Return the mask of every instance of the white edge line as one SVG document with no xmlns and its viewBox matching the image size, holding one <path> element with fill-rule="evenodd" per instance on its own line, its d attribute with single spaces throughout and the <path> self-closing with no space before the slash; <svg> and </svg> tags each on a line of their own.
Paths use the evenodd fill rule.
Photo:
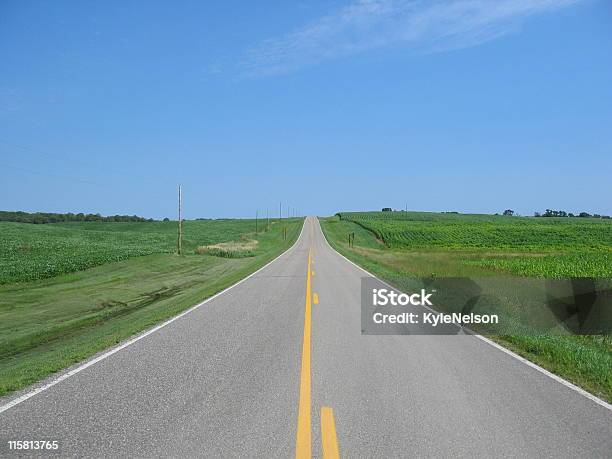
<svg viewBox="0 0 612 459">
<path fill-rule="evenodd" d="M 48 383 L 12 400 L 4 405 L 0 406 L 0 414 L 69 378 L 95 364 L 165 327 L 173 322 L 186 315 L 227 292 L 263 270 L 293 249 L 297 244 L 301 238 L 305 226 L 306 218 L 304 218 L 302 228 L 298 237 L 292 246 L 285 250 L 275 258 L 257 270 L 228 287 L 177 315 L 166 321 L 142 333 L 120 345 L 92 359 L 72 370 L 65 373 Z"/>
<path fill-rule="evenodd" d="M 491 340 L 464 327 L 463 328 L 469 330 L 471 335 L 501 351 L 510 356 L 545 375 L 567 387 L 577 392 L 588 399 L 609 410 L 612 411 L 612 405 L 583 389 L 547 370 Z M 397 289 L 360 266 L 349 259 L 332 247 L 324 233 L 320 224 L 319 224 L 322 233 L 327 244 L 332 250 L 351 264 L 370 276 L 376 279 L 388 287 L 397 290 Z M 435 313 L 439 312 L 423 305 L 423 307 Z"/>
</svg>

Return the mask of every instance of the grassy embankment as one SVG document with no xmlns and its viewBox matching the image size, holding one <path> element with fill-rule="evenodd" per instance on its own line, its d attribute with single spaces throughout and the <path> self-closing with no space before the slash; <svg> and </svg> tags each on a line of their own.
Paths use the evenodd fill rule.
<svg viewBox="0 0 612 459">
<path fill-rule="evenodd" d="M 302 226 L 301 218 L 272 223 L 270 229 L 262 232 L 265 225 L 259 222 L 259 234 L 255 234 L 254 220 L 213 220 L 184 222 L 183 256 L 175 255 L 176 222 L 130 223 L 64 223 L 41 225 L 0 222 L 0 389 L 0 396 L 23 387 L 84 359 L 182 311 L 236 282 L 274 258 L 294 243 Z M 287 226 L 287 241 L 282 238 L 282 226 Z"/>
<path fill-rule="evenodd" d="M 612 222 L 592 219 L 574 219 L 534 218 L 402 212 L 384 213 L 343 213 L 343 220 L 333 217 L 321 220 L 323 230 L 330 244 L 342 254 L 391 284 L 398 286 L 398 279 L 409 277 L 457 277 L 515 276 L 552 278 L 565 277 L 612 277 Z M 490 337 L 517 353 L 605 399 L 612 401 L 612 340 L 610 336 L 574 336 L 513 334 Z M 348 233 L 355 233 L 355 247 L 348 247 Z"/>
</svg>

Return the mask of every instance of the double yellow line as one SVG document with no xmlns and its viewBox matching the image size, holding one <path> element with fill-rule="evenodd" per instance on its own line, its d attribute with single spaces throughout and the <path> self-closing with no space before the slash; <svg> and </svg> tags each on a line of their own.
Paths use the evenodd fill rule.
<svg viewBox="0 0 612 459">
<path fill-rule="evenodd" d="M 312 249 L 309 249 L 307 278 L 306 283 L 306 293 L 304 326 L 300 384 L 300 394 L 298 410 L 298 419 L 296 443 L 296 459 L 310 459 L 312 455 L 311 410 L 311 348 L 312 284 Z M 339 453 L 333 411 L 331 407 L 321 407 L 321 423 L 323 458 L 328 459 L 334 459 L 339 458 Z M 316 304 L 319 298 L 315 293 Z"/>
</svg>

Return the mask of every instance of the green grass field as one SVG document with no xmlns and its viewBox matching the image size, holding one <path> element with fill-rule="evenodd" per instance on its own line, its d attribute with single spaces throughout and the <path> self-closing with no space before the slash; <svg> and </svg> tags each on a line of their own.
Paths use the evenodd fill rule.
<svg viewBox="0 0 612 459">
<path fill-rule="evenodd" d="M 177 222 L 117 223 L 86 222 L 37 225 L 0 222 L 0 245 L 3 257 L 0 291 L 0 395 L 23 387 L 86 358 L 186 309 L 239 280 L 271 260 L 294 243 L 302 226 L 301 218 L 272 223 L 269 230 L 255 234 L 255 222 L 251 220 L 209 220 L 184 222 L 184 256 L 175 255 Z M 282 238 L 282 229 L 287 226 L 287 240 Z"/>
<path fill-rule="evenodd" d="M 553 278 L 572 277 L 612 277 L 612 222 L 608 220 L 573 218 L 537 218 L 406 212 L 364 212 L 360 213 L 347 213 L 321 220 L 323 230 L 327 239 L 336 250 L 376 275 L 401 289 L 404 281 L 419 277 L 460 277 L 483 278 L 489 276 Z M 512 334 L 491 337 L 521 355 L 607 400 L 612 400 L 612 336 L 597 336 Z M 355 233 L 355 247 L 348 246 L 348 233 Z"/>
<path fill-rule="evenodd" d="M 35 225 L 24 223 L 0 222 L 0 256 L 3 261 L 0 267 L 0 284 L 41 279 L 78 271 L 107 263 L 155 253 L 172 253 L 176 251 L 177 229 L 177 222 L 78 222 Z M 186 252 L 191 252 L 197 247 L 237 239 L 246 233 L 255 231 L 255 220 L 199 220 L 183 222 L 184 232 L 183 247 Z"/>
<path fill-rule="evenodd" d="M 484 271 L 551 278 L 556 277 L 612 277 L 612 220 L 585 218 L 543 218 L 415 212 L 357 212 L 340 214 L 341 221 L 354 223 L 369 231 L 388 248 L 407 251 L 413 254 L 422 251 L 443 253 L 437 258 L 446 258 L 455 268 L 455 275 L 472 274 L 473 268 L 482 267 Z"/>
</svg>

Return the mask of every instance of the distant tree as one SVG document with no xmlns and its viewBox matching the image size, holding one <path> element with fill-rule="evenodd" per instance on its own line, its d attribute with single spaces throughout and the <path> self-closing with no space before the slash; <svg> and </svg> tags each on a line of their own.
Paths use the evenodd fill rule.
<svg viewBox="0 0 612 459">
<path fill-rule="evenodd" d="M 558 210 L 546 209 L 545 214 L 540 214 L 539 212 L 535 212 L 534 215 L 536 217 L 556 217 L 577 218 L 575 217 L 582 218 L 598 218 L 607 219 L 611 217 L 605 215 L 601 215 L 596 213 L 592 215 L 587 212 L 581 212 L 577 214 L 577 215 L 571 212 L 567 212 L 562 210 Z"/>
<path fill-rule="evenodd" d="M 505 211 L 504 209 L 503 215 L 506 216 L 512 216 L 514 215 L 514 211 L 510 209 L 506 209 Z"/>
<path fill-rule="evenodd" d="M 392 208 L 386 207 L 381 209 L 383 210 L 381 211 L 386 212 L 391 212 L 392 210 Z"/>
<path fill-rule="evenodd" d="M 567 213 L 564 211 L 559 211 L 550 209 L 546 209 L 546 212 L 541 216 L 548 217 L 567 217 Z"/>
<path fill-rule="evenodd" d="M 170 221 L 168 217 L 167 217 L 162 220 L 165 222 L 169 222 Z"/>
<path fill-rule="evenodd" d="M 136 222 L 155 221 L 152 219 L 146 219 L 142 217 L 134 216 L 123 216 L 119 215 L 103 217 L 99 214 L 67 213 L 28 213 L 20 211 L 0 211 L 0 221 L 9 221 L 22 223 L 43 224 L 47 223 L 66 222 L 98 221 L 119 222 Z"/>
</svg>

